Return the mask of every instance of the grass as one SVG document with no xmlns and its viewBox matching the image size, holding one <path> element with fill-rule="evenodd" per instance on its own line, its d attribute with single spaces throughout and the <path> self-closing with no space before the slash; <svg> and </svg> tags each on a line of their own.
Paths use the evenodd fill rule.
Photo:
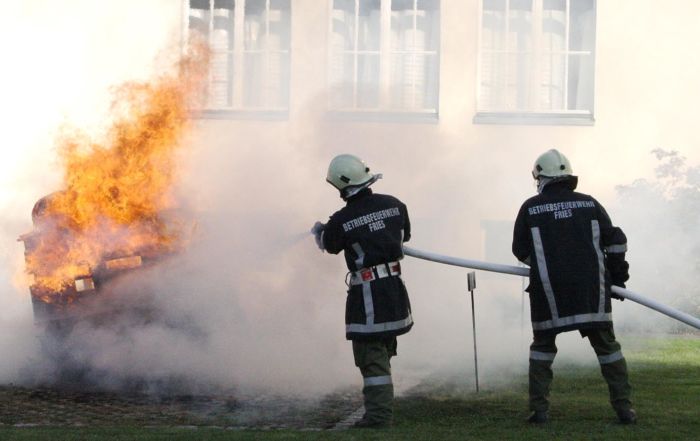
<svg viewBox="0 0 700 441">
<path fill-rule="evenodd" d="M 414 394 L 395 400 L 395 427 L 386 430 L 312 431 L 272 431 L 171 428 L 119 427 L 105 428 L 0 428 L 0 440 L 129 440 L 138 441 L 169 440 L 465 440 L 617 440 L 700 440 L 700 337 L 624 340 L 634 393 L 633 400 L 640 422 L 632 427 L 616 424 L 614 415 L 607 401 L 607 389 L 598 369 L 589 367 L 555 366 L 555 378 L 553 383 L 551 421 L 542 427 L 532 427 L 523 422 L 526 415 L 526 376 L 522 376 L 514 386 L 473 394 L 447 382 L 424 385 Z"/>
</svg>

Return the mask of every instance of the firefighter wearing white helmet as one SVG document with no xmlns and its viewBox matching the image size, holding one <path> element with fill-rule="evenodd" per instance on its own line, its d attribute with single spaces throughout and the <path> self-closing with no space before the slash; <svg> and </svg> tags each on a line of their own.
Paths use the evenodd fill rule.
<svg viewBox="0 0 700 441">
<path fill-rule="evenodd" d="M 636 414 L 631 405 L 630 398 L 631 388 L 629 383 L 626 362 L 614 334 L 611 311 L 611 297 L 622 299 L 611 292 L 611 285 L 623 286 L 629 277 L 625 253 L 627 249 L 626 237 L 620 228 L 614 226 L 602 205 L 592 197 L 575 191 L 578 181 L 567 158 L 557 150 L 552 149 L 539 156 L 535 162 L 532 174 L 536 181 L 539 194 L 530 198 L 522 205 L 515 222 L 512 250 L 517 259 L 531 266 L 528 289 L 534 338 L 530 347 L 529 368 L 529 405 L 533 412 L 528 421 L 532 423 L 547 422 L 549 405 L 548 397 L 552 376 L 551 367 L 557 353 L 556 336 L 562 332 L 577 330 L 588 339 L 598 358 L 602 373 L 608 385 L 610 400 L 620 422 L 627 424 L 636 422 Z"/>
<path fill-rule="evenodd" d="M 343 154 L 335 157 L 331 162 L 329 166 L 326 181 L 340 191 L 341 197 L 345 200 L 372 184 L 383 176 L 380 174 L 374 175 L 362 160 L 354 155 L 347 154 Z"/>
<path fill-rule="evenodd" d="M 562 181 L 569 181 L 575 188 L 577 184 L 577 177 L 573 175 L 572 167 L 568 159 L 556 149 L 551 149 L 540 155 L 535 162 L 532 172 L 533 178 L 537 181 L 538 189 L 538 193 L 541 193 L 542 189 L 551 182 Z"/>
<path fill-rule="evenodd" d="M 364 417 L 354 425 L 359 428 L 379 428 L 391 425 L 392 418 L 393 388 L 390 360 L 396 353 L 397 344 L 396 337 L 409 331 L 413 324 L 408 294 L 402 279 L 400 261 L 403 257 L 403 242 L 409 240 L 411 233 L 407 207 L 399 200 L 392 196 L 373 193 L 369 187 L 382 176 L 371 173 L 369 167 L 360 159 L 352 155 L 344 154 L 333 158 L 328 169 L 327 181 L 338 190 L 346 205 L 331 216 L 326 224 L 317 221 L 312 230 L 317 243 L 321 249 L 333 254 L 343 251 L 349 272 L 345 282 L 348 286 L 345 316 L 346 338 L 352 341 L 355 364 L 359 368 L 364 380 L 363 390 L 365 409 Z"/>
</svg>

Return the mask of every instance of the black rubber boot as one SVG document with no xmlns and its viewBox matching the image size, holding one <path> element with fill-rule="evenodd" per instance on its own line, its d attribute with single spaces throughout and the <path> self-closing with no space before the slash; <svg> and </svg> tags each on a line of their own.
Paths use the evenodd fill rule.
<svg viewBox="0 0 700 441">
<path fill-rule="evenodd" d="M 366 418 L 364 415 L 363 418 L 353 424 L 352 428 L 363 429 L 382 429 L 391 428 L 392 424 L 391 420 L 383 421 L 379 421 Z"/>
<path fill-rule="evenodd" d="M 636 424 L 637 418 L 635 410 L 630 408 L 631 409 L 622 409 L 616 410 L 619 422 L 626 425 L 631 424 Z"/>
<path fill-rule="evenodd" d="M 534 424 L 543 424 L 547 422 L 548 420 L 548 412 L 546 411 L 533 411 L 533 412 L 526 421 L 529 423 Z"/>
</svg>

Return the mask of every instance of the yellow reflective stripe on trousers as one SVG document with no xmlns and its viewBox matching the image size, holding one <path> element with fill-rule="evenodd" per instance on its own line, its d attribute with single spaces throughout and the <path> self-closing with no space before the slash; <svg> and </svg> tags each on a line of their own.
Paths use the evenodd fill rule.
<svg viewBox="0 0 700 441">
<path fill-rule="evenodd" d="M 364 386 L 374 386 L 389 385 L 393 384 L 391 375 L 384 376 L 364 377 Z"/>
<path fill-rule="evenodd" d="M 621 351 L 617 351 L 613 353 L 608 355 L 598 356 L 598 360 L 600 364 L 607 364 L 615 362 L 620 360 L 623 359 L 623 355 Z"/>
<path fill-rule="evenodd" d="M 582 314 L 571 316 L 561 317 L 555 320 L 550 320 L 538 322 L 532 322 L 533 330 L 545 330 L 560 327 L 591 322 L 607 322 L 612 321 L 612 313 L 588 313 L 586 314 Z"/>
<path fill-rule="evenodd" d="M 530 353 L 530 357 L 528 357 L 532 360 L 547 361 L 552 361 L 555 359 L 556 353 L 551 353 L 536 351 L 532 351 L 531 349 Z"/>
</svg>

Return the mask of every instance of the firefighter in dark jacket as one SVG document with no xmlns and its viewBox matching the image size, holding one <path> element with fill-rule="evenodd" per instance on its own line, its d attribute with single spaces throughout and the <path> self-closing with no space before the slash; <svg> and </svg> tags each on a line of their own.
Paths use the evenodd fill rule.
<svg viewBox="0 0 700 441">
<path fill-rule="evenodd" d="M 336 156 L 329 165 L 327 181 L 340 191 L 340 195 L 347 205 L 332 215 L 326 224 L 317 222 L 312 229 L 319 248 L 333 254 L 343 251 L 349 272 L 346 278 L 348 287 L 345 312 L 346 338 L 352 341 L 354 360 L 364 379 L 363 389 L 365 413 L 361 420 L 355 423 L 355 427 L 380 428 L 390 426 L 392 419 L 393 387 L 390 363 L 390 358 L 396 355 L 396 336 L 406 333 L 411 329 L 413 323 L 408 295 L 401 277 L 401 267 L 399 262 L 403 257 L 402 243 L 410 239 L 410 224 L 406 206 L 395 197 L 373 193 L 369 186 L 381 178 L 381 174 L 372 174 L 363 161 L 352 155 Z"/>
<path fill-rule="evenodd" d="M 512 250 L 517 259 L 530 266 L 528 293 L 530 297 L 531 316 L 534 338 L 530 348 L 529 367 L 529 403 L 532 413 L 528 421 L 534 423 L 545 423 L 548 418 L 548 396 L 553 374 L 551 367 L 557 351 L 555 340 L 558 333 L 575 330 L 588 339 L 598 358 L 602 374 L 608 384 L 611 404 L 622 424 L 636 423 L 636 412 L 631 408 L 629 383 L 626 362 L 614 334 L 611 310 L 611 296 L 623 300 L 611 292 L 611 285 L 623 286 L 628 279 L 628 265 L 625 260 L 626 238 L 621 229 L 613 226 L 604 208 L 591 196 L 574 191 L 578 182 L 566 157 L 552 148 L 536 160 L 532 174 L 537 183 L 538 195 L 530 198 L 521 207 L 515 222 Z"/>
</svg>

